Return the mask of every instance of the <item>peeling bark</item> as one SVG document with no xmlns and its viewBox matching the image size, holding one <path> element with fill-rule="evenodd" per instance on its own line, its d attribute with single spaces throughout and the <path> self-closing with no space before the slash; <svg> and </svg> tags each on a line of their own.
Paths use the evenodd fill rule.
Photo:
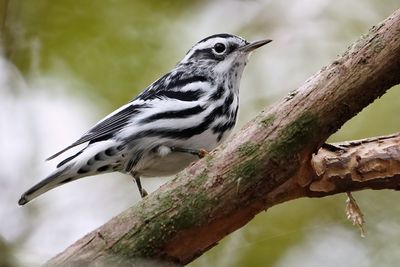
<svg viewBox="0 0 400 267">
<path fill-rule="evenodd" d="M 332 192 L 344 184 L 352 182 L 373 182 L 373 180 L 392 178 L 400 174 L 400 134 L 393 135 L 343 143 L 336 146 L 340 149 L 336 151 L 330 151 L 322 148 L 312 159 L 312 165 L 318 178 L 312 181 L 309 187 L 312 192 Z M 395 187 L 392 189 L 399 189 L 400 187 Z"/>
<path fill-rule="evenodd" d="M 361 141 L 357 153 L 354 149 L 358 145 L 342 144 L 344 153 L 321 150 L 317 156 L 312 156 L 331 134 L 338 130 L 343 124 L 391 87 L 400 82 L 400 9 L 386 20 L 373 28 L 330 65 L 322 69 L 281 102 L 266 110 L 249 123 L 228 142 L 214 151 L 137 204 L 75 243 L 46 264 L 53 265 L 101 266 L 106 265 L 155 266 L 142 261 L 161 261 L 167 264 L 182 265 L 194 260 L 225 236 L 249 222 L 256 214 L 282 202 L 301 197 L 320 197 L 342 192 L 365 189 L 398 189 L 400 182 L 396 157 L 399 147 L 389 145 L 385 146 L 378 144 L 390 139 L 377 140 L 371 143 Z M 391 162 L 387 166 L 380 161 Z"/>
</svg>

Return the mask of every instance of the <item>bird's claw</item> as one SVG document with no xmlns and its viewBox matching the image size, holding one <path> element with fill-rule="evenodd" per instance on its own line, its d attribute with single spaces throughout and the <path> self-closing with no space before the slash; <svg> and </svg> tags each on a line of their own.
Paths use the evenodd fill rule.
<svg viewBox="0 0 400 267">
<path fill-rule="evenodd" d="M 140 193 L 142 198 L 146 197 L 148 195 L 147 191 L 143 188 L 142 188 Z"/>
<path fill-rule="evenodd" d="M 197 154 L 199 158 L 203 158 L 210 153 L 206 150 L 204 149 L 199 149 L 197 153 Z"/>
</svg>

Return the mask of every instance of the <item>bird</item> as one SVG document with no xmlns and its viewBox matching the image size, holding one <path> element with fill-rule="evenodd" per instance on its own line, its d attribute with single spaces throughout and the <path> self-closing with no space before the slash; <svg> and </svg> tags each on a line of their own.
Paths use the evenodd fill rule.
<svg viewBox="0 0 400 267">
<path fill-rule="evenodd" d="M 53 172 L 44 179 L 22 194 L 17 204 L 22 205 L 54 188 L 84 177 L 110 172 L 120 172 L 132 176 L 137 186 L 142 199 L 148 194 L 141 184 L 141 177 L 169 176 L 179 172 L 196 160 L 204 156 L 224 141 L 230 134 L 236 122 L 239 106 L 239 87 L 242 74 L 252 51 L 272 41 L 268 39 L 251 42 L 233 34 L 222 33 L 209 36 L 196 43 L 175 66 L 172 70 L 154 82 L 136 97 L 101 120 L 76 141 L 47 159 L 54 159 L 73 147 L 87 144 L 79 152 L 60 161 Z"/>
</svg>

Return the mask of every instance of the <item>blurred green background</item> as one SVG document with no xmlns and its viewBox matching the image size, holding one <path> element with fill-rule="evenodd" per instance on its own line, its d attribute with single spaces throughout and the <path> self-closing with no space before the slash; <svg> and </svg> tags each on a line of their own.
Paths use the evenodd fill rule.
<svg viewBox="0 0 400 267">
<path fill-rule="evenodd" d="M 16 201 L 22 192 L 54 168 L 54 163 L 44 163 L 43 159 L 72 142 L 103 116 L 130 100 L 153 81 L 169 70 L 195 42 L 211 34 L 225 32 L 241 35 L 247 39 L 270 38 L 275 41 L 254 54 L 243 76 L 241 90 L 241 108 L 238 128 L 264 108 L 285 96 L 323 66 L 329 63 L 371 27 L 384 19 L 400 6 L 398 0 L 357 0 L 217 1 L 100 1 L 0 0 L 0 147 L 0 220 L 0 266 L 38 266 L 86 233 L 94 229 L 139 200 L 134 184 L 125 176 L 116 174 L 104 175 L 69 184 L 47 194 L 23 208 L 17 206 Z M 399 196 L 393 191 L 364 192 L 354 193 L 366 217 L 367 238 L 361 238 L 357 229 L 345 219 L 344 208 L 345 197 L 341 195 L 322 199 L 303 199 L 281 204 L 258 216 L 246 226 L 225 238 L 221 243 L 192 263 L 191 267 L 210 266 L 396 266 L 400 260 L 400 217 Z M 400 128 L 400 89 L 393 88 L 345 125 L 329 141 L 336 141 L 355 139 L 398 132 Z M 144 186 L 152 191 L 167 180 L 154 178 L 144 181 Z"/>
</svg>

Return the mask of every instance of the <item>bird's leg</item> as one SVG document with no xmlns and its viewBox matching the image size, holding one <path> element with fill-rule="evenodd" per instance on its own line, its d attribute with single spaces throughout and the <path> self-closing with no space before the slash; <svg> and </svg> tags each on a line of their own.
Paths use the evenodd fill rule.
<svg viewBox="0 0 400 267">
<path fill-rule="evenodd" d="M 131 172 L 132 176 L 133 176 L 134 180 L 136 183 L 140 194 L 142 198 L 146 197 L 148 195 L 147 191 L 143 188 L 141 184 L 140 175 L 139 175 L 135 172 Z"/>
<path fill-rule="evenodd" d="M 207 150 L 203 149 L 196 150 L 194 149 L 190 149 L 178 147 L 170 147 L 171 151 L 176 152 L 188 153 L 194 155 L 199 156 L 197 157 L 202 158 L 206 156 L 209 152 Z"/>
<path fill-rule="evenodd" d="M 148 194 L 146 190 L 142 187 L 141 183 L 140 176 L 135 176 L 134 179 L 136 183 L 140 194 L 142 198 L 146 197 Z"/>
</svg>

